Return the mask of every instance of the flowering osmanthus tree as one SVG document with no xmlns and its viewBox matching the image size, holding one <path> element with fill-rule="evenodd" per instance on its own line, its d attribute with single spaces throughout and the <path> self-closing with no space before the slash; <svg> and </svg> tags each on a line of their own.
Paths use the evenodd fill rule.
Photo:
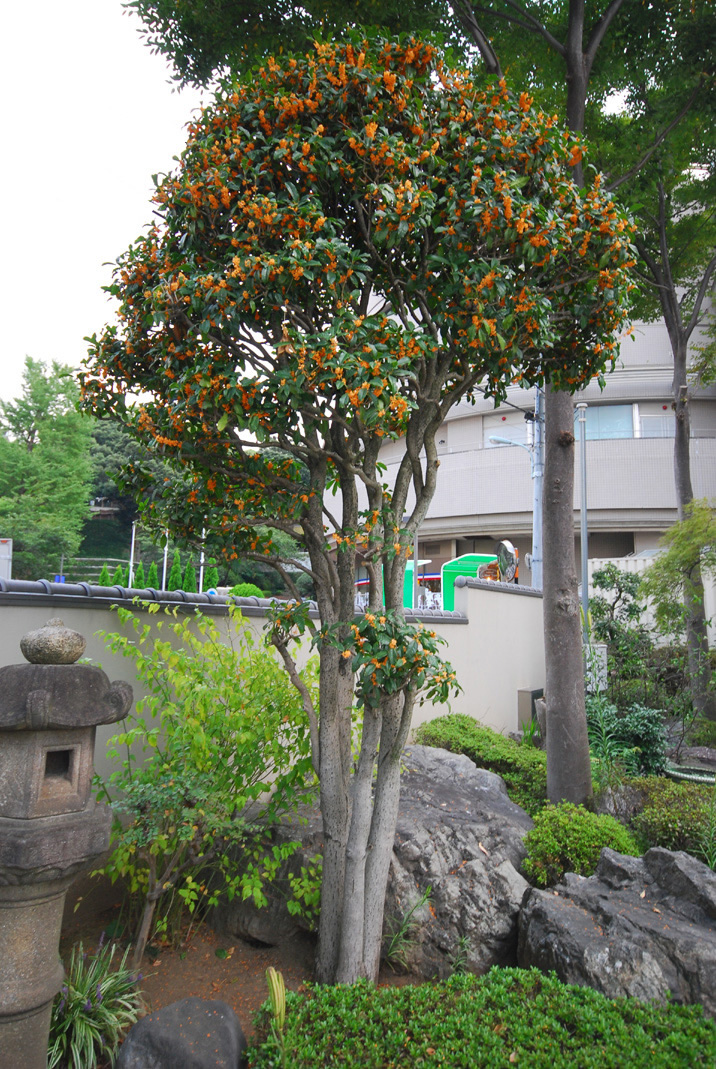
<svg viewBox="0 0 716 1069">
<path fill-rule="evenodd" d="M 155 495 L 136 472 L 137 487 L 147 495 L 146 515 L 165 516 L 186 536 L 204 526 L 223 538 L 228 554 L 254 554 L 281 566 L 271 542 L 272 529 L 298 536 L 316 592 L 321 624 L 314 625 L 300 600 L 275 614 L 272 636 L 295 683 L 302 688 L 290 649 L 291 636 L 311 628 L 320 653 L 320 716 L 303 693 L 312 724 L 314 766 L 319 776 L 325 838 L 318 974 L 324 982 L 377 974 L 384 897 L 399 797 L 399 756 L 419 693 L 445 694 L 452 681 L 430 638 L 402 620 L 403 575 L 412 540 L 433 496 L 438 468 L 435 434 L 451 407 L 478 385 L 497 399 L 514 380 L 576 388 L 605 368 L 624 317 L 631 261 L 630 226 L 595 181 L 585 193 L 573 186 L 569 170 L 582 156 L 581 144 L 503 86 L 481 90 L 466 72 L 448 69 L 434 46 L 416 41 L 355 38 L 344 44 L 317 44 L 309 55 L 270 60 L 249 79 L 226 86 L 193 125 L 177 171 L 157 185 L 157 222 L 118 262 L 111 291 L 120 299 L 119 323 L 94 340 L 84 383 L 86 403 L 94 412 L 113 413 L 175 458 L 185 477 Z M 353 626 L 355 566 L 360 554 L 372 575 L 368 623 Z M 392 486 L 385 485 L 378 457 L 383 442 L 404 437 L 406 452 Z M 361 753 L 354 772 L 351 753 L 351 712 L 356 681 L 364 715 Z M 134 407 L 125 402 L 129 391 L 145 398 Z"/>
</svg>

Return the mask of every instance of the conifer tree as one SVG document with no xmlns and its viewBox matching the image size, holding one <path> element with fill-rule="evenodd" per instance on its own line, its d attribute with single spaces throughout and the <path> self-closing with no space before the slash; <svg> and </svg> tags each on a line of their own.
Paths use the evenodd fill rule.
<svg viewBox="0 0 716 1069">
<path fill-rule="evenodd" d="M 146 583 L 147 587 L 151 589 L 157 589 L 159 584 L 158 575 L 158 571 L 156 562 L 152 561 L 149 568 Z"/>
<path fill-rule="evenodd" d="M 138 589 L 144 588 L 146 584 L 143 562 L 140 561 L 135 570 L 133 580 L 133 586 Z"/>
<path fill-rule="evenodd" d="M 216 589 L 219 584 L 219 574 L 215 558 L 208 558 L 207 565 L 204 575 L 204 581 L 203 586 L 204 590 Z"/>
<path fill-rule="evenodd" d="M 193 561 L 188 560 L 185 568 L 182 589 L 188 593 L 193 593 L 197 592 L 196 572 Z"/>
<path fill-rule="evenodd" d="M 168 581 L 168 590 L 178 590 L 182 588 L 182 575 L 179 549 L 175 549 L 174 555 Z"/>
<path fill-rule="evenodd" d="M 110 586 L 110 576 L 108 566 L 105 561 L 98 578 L 98 585 L 103 586 Z"/>
<path fill-rule="evenodd" d="M 123 568 L 121 564 L 117 564 L 114 573 L 112 577 L 112 585 L 124 585 L 124 572 Z"/>
</svg>

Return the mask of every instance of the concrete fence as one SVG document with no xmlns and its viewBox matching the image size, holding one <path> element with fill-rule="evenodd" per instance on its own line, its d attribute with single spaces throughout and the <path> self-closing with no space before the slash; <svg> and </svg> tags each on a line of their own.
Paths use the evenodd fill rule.
<svg viewBox="0 0 716 1069">
<path fill-rule="evenodd" d="M 642 576 L 654 561 L 654 557 L 638 557 L 604 558 L 603 559 L 593 558 L 588 561 L 589 593 L 590 597 L 601 592 L 594 589 L 593 582 L 594 572 L 610 564 L 615 566 L 621 571 Z M 709 576 L 704 581 L 704 606 L 707 623 L 709 645 L 713 648 L 716 643 L 716 576 Z M 647 602 L 640 622 L 651 630 L 655 630 L 655 618 L 651 604 Z M 663 638 L 662 643 L 666 644 L 668 640 Z"/>
<path fill-rule="evenodd" d="M 463 690 L 448 708 L 427 703 L 415 710 L 413 726 L 450 711 L 468 714 L 502 733 L 516 730 L 520 721 L 529 715 L 529 695 L 544 687 L 544 667 L 541 594 L 524 587 L 466 579 L 456 589 L 456 611 L 430 610 L 407 614 L 408 620 L 421 621 L 446 642 L 441 654 L 452 663 Z M 185 615 L 198 611 L 211 616 L 221 631 L 228 636 L 231 625 L 224 596 L 97 587 L 86 584 L 61 584 L 0 579 L 0 666 L 22 662 L 19 644 L 21 636 L 44 625 L 48 619 L 59 617 L 69 627 L 82 633 L 87 641 L 86 658 L 103 668 L 112 680 L 125 680 L 133 685 L 137 701 L 144 693 L 134 674 L 132 661 L 108 650 L 99 633 L 121 630 L 114 606 L 123 605 L 132 609 L 134 597 L 154 602 Z M 267 600 L 255 598 L 236 599 L 247 624 L 259 634 L 266 623 Z M 95 761 L 99 774 L 105 775 L 108 769 L 104 754 L 112 728 L 99 728 Z M 309 656 L 307 649 L 302 650 L 302 660 Z"/>
</svg>

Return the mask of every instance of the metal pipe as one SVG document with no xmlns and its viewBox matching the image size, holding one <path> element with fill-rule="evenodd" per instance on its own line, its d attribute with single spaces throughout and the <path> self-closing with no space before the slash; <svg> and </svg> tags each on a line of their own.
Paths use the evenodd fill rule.
<svg viewBox="0 0 716 1069">
<path fill-rule="evenodd" d="M 576 406 L 580 432 L 581 504 L 580 510 L 581 552 L 581 575 L 582 585 L 581 600 L 583 621 L 582 619 L 583 638 L 586 645 L 589 641 L 589 609 L 588 586 L 588 530 L 587 507 L 587 473 L 586 450 L 586 411 L 588 407 L 587 402 L 579 402 Z"/>
</svg>

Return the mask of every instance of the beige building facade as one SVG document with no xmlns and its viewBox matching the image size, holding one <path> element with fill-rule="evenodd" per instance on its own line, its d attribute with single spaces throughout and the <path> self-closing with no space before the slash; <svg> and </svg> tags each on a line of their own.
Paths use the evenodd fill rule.
<svg viewBox="0 0 716 1069">
<path fill-rule="evenodd" d="M 590 558 L 615 558 L 654 550 L 661 535 L 677 518 L 673 471 L 672 363 L 668 339 L 662 323 L 635 325 L 634 338 L 622 342 L 619 361 L 602 392 L 595 381 L 574 398 L 587 403 L 587 503 Z M 493 402 L 478 395 L 473 405 L 466 401 L 454 408 L 438 435 L 440 470 L 437 491 L 419 535 L 419 558 L 431 562 L 421 566 L 420 572 L 436 572 L 445 561 L 467 552 L 491 552 L 498 541 L 508 537 L 520 551 L 520 583 L 530 583 L 530 572 L 524 561 L 532 546 L 532 487 L 529 449 L 533 442 L 533 425 L 528 418 L 534 411 L 534 392 L 511 387 L 506 402 L 496 409 Z M 716 499 L 716 387 L 695 391 L 691 407 L 691 461 L 695 496 Z M 581 501 L 579 433 L 575 422 L 576 447 L 574 517 L 576 547 L 579 560 L 579 529 Z M 388 483 L 402 454 L 402 442 L 390 442 L 382 452 Z M 499 445 L 489 440 L 493 437 L 507 438 L 520 445 Z"/>
</svg>

